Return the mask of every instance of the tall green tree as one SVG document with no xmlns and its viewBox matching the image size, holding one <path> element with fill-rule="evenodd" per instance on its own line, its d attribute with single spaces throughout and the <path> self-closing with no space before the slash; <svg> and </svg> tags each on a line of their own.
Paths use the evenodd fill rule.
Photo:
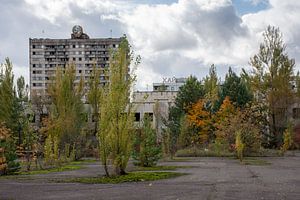
<svg viewBox="0 0 300 200">
<path fill-rule="evenodd" d="M 1 64 L 0 73 L 0 124 L 8 130 L 9 130 L 9 139 L 4 142 L 3 145 L 6 149 L 5 156 L 8 162 L 8 171 L 12 171 L 18 169 L 19 164 L 15 162 L 17 157 L 16 152 L 16 142 L 15 138 L 18 137 L 18 133 L 20 132 L 18 124 L 19 124 L 20 106 L 17 97 L 14 85 L 14 76 L 12 70 L 13 66 L 10 60 L 7 57 L 4 64 Z"/>
<path fill-rule="evenodd" d="M 184 85 L 180 87 L 178 94 L 175 100 L 175 105 L 170 108 L 169 113 L 167 126 L 169 130 L 170 136 L 170 140 L 169 138 L 170 146 L 169 144 L 171 155 L 174 155 L 176 151 L 177 147 L 177 143 L 178 137 L 180 133 L 181 119 L 188 111 L 191 106 L 200 99 L 203 98 L 205 93 L 204 88 L 201 83 L 196 77 L 192 76 L 190 76 Z"/>
<path fill-rule="evenodd" d="M 232 71 L 231 67 L 230 67 L 227 74 L 226 75 L 225 80 L 221 88 L 220 93 L 220 97 L 219 102 L 223 102 L 226 96 L 228 96 L 231 102 L 232 102 L 238 107 L 243 107 L 252 100 L 252 95 L 250 89 L 247 85 L 245 81 L 234 72 Z"/>
<path fill-rule="evenodd" d="M 264 40 L 260 47 L 259 52 L 250 59 L 250 63 L 253 69 L 250 75 L 251 81 L 251 86 L 254 93 L 255 99 L 258 103 L 264 104 L 267 109 L 269 120 L 270 142 L 271 146 L 276 146 L 280 145 L 283 130 L 284 130 L 287 124 L 286 119 L 287 109 L 293 98 L 292 83 L 294 76 L 294 68 L 295 64 L 294 60 L 289 58 L 286 52 L 286 47 L 282 39 L 282 35 L 279 29 L 269 25 L 263 35 L 264 36 Z"/>
<path fill-rule="evenodd" d="M 209 75 L 204 78 L 204 87 L 206 103 L 206 107 L 208 107 L 211 112 L 217 111 L 216 104 L 219 98 L 219 83 L 217 75 L 216 68 L 214 65 L 212 65 L 209 70 Z"/>
<path fill-rule="evenodd" d="M 83 127 L 85 122 L 84 117 L 84 112 L 82 99 L 83 95 L 83 81 L 82 77 L 78 83 L 75 82 L 76 78 L 76 70 L 74 65 L 70 65 L 66 67 L 65 72 L 60 68 L 56 68 L 56 74 L 55 78 L 51 84 L 49 85 L 48 92 L 51 99 L 51 104 L 49 112 L 49 119 L 45 129 L 49 139 L 57 138 L 60 141 L 54 141 L 51 143 L 58 143 L 61 155 L 67 144 L 71 149 L 75 145 L 76 153 L 77 157 L 80 156 L 81 140 L 81 135 Z"/>
<path fill-rule="evenodd" d="M 131 73 L 129 73 L 129 67 L 133 59 L 133 55 L 130 49 L 127 39 L 123 38 L 117 50 L 111 54 L 109 73 L 109 84 L 106 84 L 101 90 L 101 97 L 98 138 L 99 142 L 100 157 L 107 176 L 110 175 L 108 167 L 109 160 L 111 159 L 116 174 L 121 175 L 126 174 L 125 170 L 132 150 L 132 141 L 134 130 L 134 123 L 133 109 L 130 103 L 130 91 L 136 77 Z M 139 64 L 137 60 L 135 64 Z"/>
<path fill-rule="evenodd" d="M 93 69 L 91 75 L 90 74 L 90 79 L 88 83 L 89 87 L 89 90 L 87 95 L 87 99 L 92 108 L 92 115 L 94 123 L 94 129 L 93 131 L 95 136 L 98 130 L 99 118 L 99 107 L 101 94 L 100 83 L 100 76 L 101 72 L 100 69 L 97 68 L 96 65 L 93 65 Z"/>
<path fill-rule="evenodd" d="M 14 76 L 12 70 L 13 66 L 11 62 L 7 57 L 4 64 L 1 64 L 0 79 L 0 121 L 5 122 L 7 128 L 8 128 L 12 131 L 14 136 L 16 136 L 15 133 L 16 135 L 18 129 L 16 125 L 16 117 L 14 116 L 16 109 L 15 110 L 16 100 L 16 95 L 14 85 Z"/>
</svg>

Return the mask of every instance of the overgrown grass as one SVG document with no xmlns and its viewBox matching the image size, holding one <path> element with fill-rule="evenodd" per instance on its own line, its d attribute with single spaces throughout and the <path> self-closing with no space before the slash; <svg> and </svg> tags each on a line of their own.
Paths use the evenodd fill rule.
<svg viewBox="0 0 300 200">
<path fill-rule="evenodd" d="M 81 169 L 83 168 L 83 166 L 77 165 L 67 165 L 63 166 L 55 168 L 45 169 L 41 170 L 37 170 L 20 172 L 17 172 L 13 175 L 31 175 L 42 174 L 46 174 L 56 172 L 69 171 Z"/>
<path fill-rule="evenodd" d="M 192 162 L 195 160 L 185 157 L 175 157 L 171 158 L 167 158 L 163 159 L 163 161 L 170 162 Z"/>
<path fill-rule="evenodd" d="M 249 157 L 247 157 L 243 159 L 242 164 L 247 165 L 254 165 L 258 166 L 271 165 L 271 163 L 267 161 L 260 159 Z"/>
<path fill-rule="evenodd" d="M 223 151 L 219 152 L 208 149 L 204 149 L 200 148 L 190 147 L 191 148 L 182 149 L 177 151 L 176 154 L 177 157 L 231 157 L 235 155 L 233 152 Z"/>
<path fill-rule="evenodd" d="M 80 161 L 77 161 L 71 162 L 67 164 L 57 167 L 50 168 L 38 170 L 26 171 L 22 171 L 16 172 L 12 174 L 1 176 L 0 178 L 15 178 L 20 175 L 32 175 L 43 174 L 47 174 L 57 172 L 70 171 L 82 169 L 84 168 L 83 164 L 87 163 L 96 162 L 95 160 L 84 160 Z"/>
<path fill-rule="evenodd" d="M 85 164 L 98 162 L 98 160 L 94 159 L 85 159 L 83 160 L 73 161 L 68 164 L 73 165 L 81 165 Z"/>
<path fill-rule="evenodd" d="M 65 183 L 75 182 L 79 183 L 90 184 L 114 184 L 128 182 L 132 182 L 151 181 L 177 177 L 185 174 L 181 173 L 171 172 L 131 172 L 125 175 L 109 177 L 101 177 L 81 178 L 72 178 L 68 179 L 54 180 L 54 182 Z"/>
<path fill-rule="evenodd" d="M 133 171 L 161 171 L 172 170 L 176 170 L 180 168 L 191 168 L 194 166 L 154 166 L 150 167 L 135 167 L 137 168 Z"/>
</svg>

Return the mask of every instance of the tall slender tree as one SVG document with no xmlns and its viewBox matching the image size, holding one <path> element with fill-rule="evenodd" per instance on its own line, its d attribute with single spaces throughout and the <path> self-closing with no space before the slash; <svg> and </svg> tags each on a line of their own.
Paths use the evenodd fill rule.
<svg viewBox="0 0 300 200">
<path fill-rule="evenodd" d="M 216 105 L 217 101 L 219 98 L 218 93 L 219 95 L 219 83 L 217 75 L 216 68 L 214 65 L 212 65 L 209 70 L 209 75 L 204 78 L 204 86 L 206 103 L 206 107 L 208 107 L 210 112 L 213 112 L 217 110 Z"/>
<path fill-rule="evenodd" d="M 133 55 L 131 51 L 126 37 L 124 37 L 117 50 L 113 52 L 110 60 L 109 77 L 109 84 L 107 84 L 102 88 L 101 93 L 100 115 L 99 120 L 99 129 L 98 136 L 100 152 L 100 157 L 104 167 L 107 176 L 109 176 L 108 163 L 109 159 L 111 159 L 116 173 L 118 175 L 122 175 L 126 173 L 125 171 L 131 152 L 132 145 L 133 127 L 134 118 L 132 105 L 130 103 L 130 90 L 135 80 L 135 76 L 129 72 L 129 67 L 133 58 Z M 138 60 L 135 64 L 138 64 Z"/>
<path fill-rule="evenodd" d="M 16 136 L 15 133 L 16 135 L 18 129 L 16 125 L 16 118 L 14 117 L 15 111 L 16 99 L 16 95 L 14 85 L 14 76 L 12 70 L 13 67 L 11 62 L 7 57 L 4 64 L 1 64 L 0 79 L 0 121 L 5 122 L 7 128 L 8 128 L 12 131 L 14 136 Z"/>
<path fill-rule="evenodd" d="M 254 92 L 255 100 L 260 103 L 265 104 L 269 115 L 270 142 L 272 146 L 279 146 L 282 134 L 287 124 L 286 119 L 287 109 L 293 98 L 292 83 L 294 76 L 294 68 L 295 64 L 294 60 L 289 58 L 286 52 L 286 47 L 282 39 L 282 35 L 279 29 L 269 25 L 263 35 L 264 36 L 264 40 L 260 47 L 259 52 L 250 59 L 250 63 L 253 69 L 251 75 L 251 85 Z"/>
<path fill-rule="evenodd" d="M 9 131 L 9 135 L 10 135 L 7 139 L 3 144 L 5 151 L 5 156 L 7 160 L 7 165 L 8 171 L 10 171 L 18 169 L 19 164 L 15 162 L 16 157 L 17 158 L 15 150 L 16 150 L 16 142 L 15 138 L 18 137 L 19 129 L 19 121 L 20 109 L 19 111 L 20 105 L 18 101 L 15 89 L 14 84 L 13 66 L 10 60 L 6 57 L 5 63 L 0 65 L 0 125 L 4 128 Z"/>
<path fill-rule="evenodd" d="M 95 136 L 98 130 L 99 118 L 99 107 L 101 94 L 100 83 L 100 76 L 101 72 L 100 69 L 97 68 L 95 64 L 94 63 L 92 73 L 90 77 L 89 84 L 89 90 L 87 95 L 87 99 L 92 108 L 92 116 L 94 123 L 94 128 L 93 132 Z"/>
</svg>

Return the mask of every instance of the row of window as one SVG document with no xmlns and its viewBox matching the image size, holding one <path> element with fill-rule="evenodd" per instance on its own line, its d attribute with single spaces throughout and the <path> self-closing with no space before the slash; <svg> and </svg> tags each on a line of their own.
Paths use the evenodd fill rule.
<svg viewBox="0 0 300 200">
<path fill-rule="evenodd" d="M 66 62 L 71 60 L 72 61 L 92 61 L 105 62 L 109 61 L 109 57 L 96 58 L 92 57 L 84 57 L 86 58 L 78 57 L 79 58 L 72 57 L 74 58 L 69 59 L 71 58 L 45 58 L 45 61 L 50 62 L 56 62 L 54 61 L 62 62 Z"/>
<path fill-rule="evenodd" d="M 66 66 L 66 64 L 44 64 L 46 65 L 40 64 L 32 64 L 32 68 L 44 68 L 42 67 L 49 68 L 54 68 L 58 66 L 65 68 Z M 76 67 L 80 68 L 84 67 L 89 68 L 91 68 L 95 65 L 91 63 L 87 63 L 89 64 L 76 64 Z M 100 68 L 99 67 L 103 68 L 108 67 L 109 67 L 109 64 L 107 63 L 105 64 L 96 64 L 96 67 Z M 38 71 L 39 70 L 35 70 L 33 71 Z M 33 72 L 35 73 L 37 72 Z"/>
<path fill-rule="evenodd" d="M 32 45 L 32 48 L 35 49 L 41 49 L 46 48 L 53 49 L 57 49 L 74 48 L 91 48 L 100 49 L 104 49 L 108 47 L 117 48 L 118 46 L 118 44 L 104 45 L 106 44 L 100 45 L 91 45 L 85 44 L 87 45 L 81 44 L 82 45 L 76 44 L 72 44 L 74 45 Z"/>
<path fill-rule="evenodd" d="M 56 55 L 57 56 L 74 55 L 108 55 L 109 53 L 109 51 L 45 51 L 47 52 L 41 51 L 32 51 L 32 55 L 39 55 L 52 56 Z"/>
</svg>

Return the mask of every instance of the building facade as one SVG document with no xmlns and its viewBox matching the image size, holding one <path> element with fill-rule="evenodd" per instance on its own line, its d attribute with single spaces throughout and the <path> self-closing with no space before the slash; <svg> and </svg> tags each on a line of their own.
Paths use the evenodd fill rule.
<svg viewBox="0 0 300 200">
<path fill-rule="evenodd" d="M 71 37 L 70 39 L 57 39 L 39 38 L 29 39 L 30 85 L 30 93 L 31 95 L 35 94 L 39 96 L 45 94 L 47 87 L 50 82 L 52 77 L 55 76 L 55 71 L 57 67 L 65 68 L 68 65 L 72 64 L 76 65 L 76 81 L 79 81 L 82 76 L 84 80 L 86 88 L 87 90 L 87 84 L 94 65 L 98 68 L 102 69 L 100 77 L 100 84 L 104 85 L 108 80 L 104 72 L 109 66 L 109 61 L 110 51 L 118 47 L 122 39 L 123 38 L 90 38 L 87 34 L 83 32 L 83 28 L 77 25 L 73 27 Z"/>
<path fill-rule="evenodd" d="M 155 128 L 157 132 L 159 141 L 161 137 L 162 132 L 165 127 L 164 121 L 168 120 L 168 115 L 170 107 L 174 105 L 180 86 L 181 86 L 185 83 L 186 79 L 184 78 L 176 79 L 178 78 L 163 78 L 163 83 L 153 83 L 153 91 L 138 91 L 134 92 L 132 102 L 134 106 L 135 110 L 135 125 L 139 127 L 142 125 L 145 116 L 149 116 L 152 121 L 153 128 Z"/>
</svg>

